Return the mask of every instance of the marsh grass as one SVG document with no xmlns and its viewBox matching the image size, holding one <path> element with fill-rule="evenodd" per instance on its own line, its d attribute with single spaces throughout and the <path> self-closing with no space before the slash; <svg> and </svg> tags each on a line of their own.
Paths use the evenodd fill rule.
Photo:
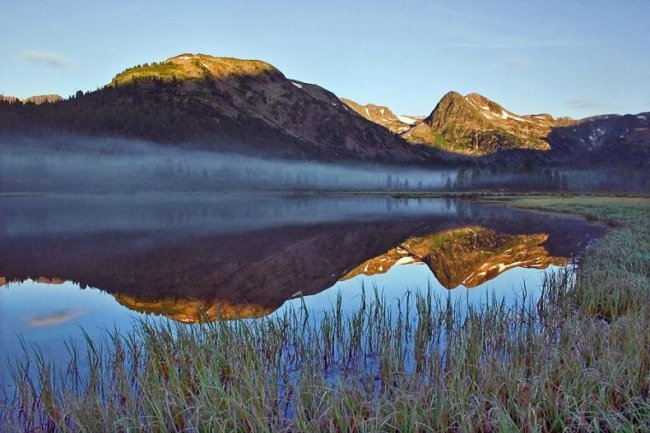
<svg viewBox="0 0 650 433">
<path fill-rule="evenodd" d="M 11 364 L 16 393 L 9 395 L 0 410 L 1 431 L 168 432 L 221 431 L 352 432 L 473 432 L 650 431 L 650 300 L 649 293 L 650 233 L 647 213 L 631 207 L 620 220 L 623 227 L 614 230 L 587 252 L 576 275 L 571 269 L 547 275 L 540 297 L 534 301 L 524 293 L 513 305 L 494 297 L 475 307 L 426 294 L 407 294 L 393 307 L 376 291 L 365 291 L 359 309 L 346 314 L 340 300 L 318 319 L 303 308 L 290 309 L 280 316 L 258 320 L 222 321 L 197 327 L 142 321 L 128 334 L 107 331 L 102 342 L 87 338 L 83 347 L 69 346 L 70 364 L 56 366 L 25 344 L 26 357 Z M 606 220 L 621 210 L 611 203 L 593 212 L 595 217 Z"/>
</svg>

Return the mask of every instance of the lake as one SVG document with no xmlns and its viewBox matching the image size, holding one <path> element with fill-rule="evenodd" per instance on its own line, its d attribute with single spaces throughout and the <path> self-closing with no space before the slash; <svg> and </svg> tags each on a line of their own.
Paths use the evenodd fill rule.
<svg viewBox="0 0 650 433">
<path fill-rule="evenodd" d="M 39 346 L 48 357 L 65 358 L 65 340 L 80 341 L 83 329 L 91 336 L 98 336 L 103 329 L 129 330 L 136 318 L 192 324 L 223 319 L 249 319 L 277 315 L 289 308 L 307 308 L 315 318 L 332 307 L 340 295 L 344 309 L 354 309 L 360 302 L 362 290 L 377 292 L 390 304 L 403 300 L 407 292 L 428 292 L 472 305 L 495 295 L 509 302 L 526 296 L 534 302 L 546 272 L 579 265 L 578 259 L 586 247 L 603 233 L 604 228 L 577 218 L 449 199 L 398 199 L 385 196 L 352 196 L 317 194 L 167 194 L 55 195 L 0 197 L 0 350 L 3 358 L 21 355 L 20 337 Z"/>
</svg>

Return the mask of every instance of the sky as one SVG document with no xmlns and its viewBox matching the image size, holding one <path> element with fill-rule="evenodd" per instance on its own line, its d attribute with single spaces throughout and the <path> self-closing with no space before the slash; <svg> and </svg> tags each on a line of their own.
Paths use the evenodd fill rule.
<svg viewBox="0 0 650 433">
<path fill-rule="evenodd" d="M 428 115 L 447 91 L 478 92 L 519 114 L 548 113 L 579 118 L 602 113 L 636 113 L 650 110 L 650 0 L 547 0 L 538 2 L 466 0 L 444 1 L 394 0 L 317 1 L 169 0 L 0 0 L 0 94 L 26 97 L 37 94 L 55 93 L 67 97 L 78 90 L 91 91 L 108 84 L 114 75 L 128 67 L 147 62 L 159 61 L 185 52 L 264 60 L 279 68 L 287 77 L 323 86 L 338 95 L 363 103 L 386 105 L 398 114 Z"/>
</svg>

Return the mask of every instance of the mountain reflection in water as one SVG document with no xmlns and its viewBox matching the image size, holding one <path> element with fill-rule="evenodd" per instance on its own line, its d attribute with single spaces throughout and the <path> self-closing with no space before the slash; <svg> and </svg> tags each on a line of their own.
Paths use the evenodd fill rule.
<svg viewBox="0 0 650 433">
<path fill-rule="evenodd" d="M 265 316 L 296 295 L 313 295 L 354 276 L 382 274 L 396 264 L 422 263 L 429 267 L 438 281 L 446 288 L 475 287 L 514 267 L 543 269 L 551 265 L 564 266 L 592 240 L 600 235 L 603 229 L 580 220 L 462 202 L 439 200 L 402 200 L 387 198 L 283 198 L 234 197 L 229 199 L 165 197 L 152 202 L 128 197 L 109 198 L 65 197 L 59 200 L 47 198 L 5 200 L 0 215 L 0 284 L 28 279 L 50 282 L 73 281 L 111 293 L 119 303 L 132 310 L 165 316 L 184 323 Z M 404 281 L 405 291 L 410 281 Z"/>
<path fill-rule="evenodd" d="M 566 266 L 570 257 L 559 257 L 551 256 L 543 245 L 548 239 L 548 234 L 539 233 L 516 235 L 498 232 L 494 230 L 478 226 L 471 226 L 438 232 L 422 237 L 411 237 L 385 253 L 363 263 L 342 278 L 348 279 L 360 274 L 371 275 L 385 272 L 395 264 L 422 263 L 427 265 L 441 284 L 449 290 L 462 285 L 471 289 L 497 276 L 503 272 L 518 266 L 526 268 L 545 269 L 551 265 Z"/>
</svg>

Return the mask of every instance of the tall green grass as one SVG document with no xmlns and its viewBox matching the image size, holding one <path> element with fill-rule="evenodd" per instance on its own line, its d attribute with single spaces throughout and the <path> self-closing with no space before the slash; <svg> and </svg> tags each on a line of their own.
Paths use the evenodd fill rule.
<svg viewBox="0 0 650 433">
<path fill-rule="evenodd" d="M 84 347 L 69 347 L 71 364 L 57 367 L 26 346 L 29 357 L 12 364 L 15 391 L 0 408 L 1 431 L 167 432 L 221 431 L 350 432 L 475 432 L 650 431 L 650 240 L 649 219 L 630 211 L 623 227 L 613 231 L 587 252 L 576 274 L 569 270 L 547 275 L 539 300 L 523 299 L 509 306 L 495 296 L 474 307 L 425 294 L 408 294 L 393 308 L 377 291 L 364 297 L 358 310 L 347 314 L 340 300 L 318 321 L 303 308 L 286 311 L 282 316 L 258 320 L 221 322 L 198 326 L 189 326 L 142 322 L 128 335 L 107 331 L 103 341 L 86 340 Z M 608 218 L 607 211 L 600 210 L 597 218 Z"/>
</svg>

